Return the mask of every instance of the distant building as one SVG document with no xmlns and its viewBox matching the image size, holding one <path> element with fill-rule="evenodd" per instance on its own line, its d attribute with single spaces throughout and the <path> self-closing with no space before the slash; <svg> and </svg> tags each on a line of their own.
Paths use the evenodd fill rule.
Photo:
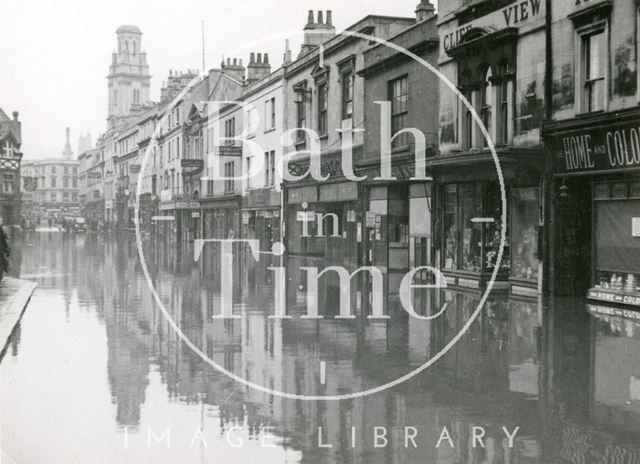
<svg viewBox="0 0 640 464">
<path fill-rule="evenodd" d="M 89 133 L 85 133 L 87 134 L 82 134 L 78 139 L 78 145 L 77 150 L 78 156 L 83 153 L 93 148 L 93 144 L 91 136 Z"/>
<path fill-rule="evenodd" d="M 18 119 L 18 111 L 13 111 L 13 119 L 9 118 L 4 111 L 0 107 L 0 212 L 3 225 L 15 225 L 19 223 L 20 213 L 20 170 L 22 155 L 20 151 L 21 143 L 21 123 Z"/>
<path fill-rule="evenodd" d="M 67 137 L 65 147 L 62 153 L 63 158 L 24 161 L 22 171 L 22 187 L 25 192 L 22 198 L 23 210 L 23 215 L 34 218 L 41 217 L 71 215 L 78 214 L 78 168 L 79 164 L 78 160 L 74 159 L 69 140 L 69 127 L 66 131 Z"/>
</svg>

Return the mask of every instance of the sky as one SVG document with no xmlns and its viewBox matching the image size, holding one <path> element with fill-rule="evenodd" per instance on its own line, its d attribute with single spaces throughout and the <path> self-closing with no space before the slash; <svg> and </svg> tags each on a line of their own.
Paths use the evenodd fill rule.
<svg viewBox="0 0 640 464">
<path fill-rule="evenodd" d="M 246 66 L 250 51 L 269 53 L 273 69 L 281 64 L 286 36 L 290 38 L 294 59 L 298 52 L 309 9 L 333 10 L 333 22 L 339 32 L 369 14 L 412 17 L 419 0 L 348 0 L 182 0 L 173 2 L 140 0 L 2 0 L 3 25 L 0 29 L 0 56 L 4 57 L 0 77 L 0 107 L 9 115 L 18 110 L 22 124 L 22 149 L 25 159 L 60 158 L 65 141 L 65 127 L 71 127 L 71 147 L 76 153 L 79 134 L 89 132 L 94 142 L 106 128 L 108 67 L 116 44 L 115 31 L 119 25 L 130 24 L 139 26 L 143 33 L 142 41 L 152 76 L 151 100 L 159 101 L 160 88 L 170 70 L 202 69 L 202 21 L 204 21 L 205 69 L 219 66 L 222 57 L 243 58 Z"/>
</svg>

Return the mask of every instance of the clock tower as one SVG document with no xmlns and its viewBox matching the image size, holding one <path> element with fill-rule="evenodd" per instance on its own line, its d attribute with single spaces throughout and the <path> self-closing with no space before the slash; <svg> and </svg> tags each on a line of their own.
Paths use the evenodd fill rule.
<svg viewBox="0 0 640 464">
<path fill-rule="evenodd" d="M 142 51 L 141 44 L 142 31 L 136 26 L 130 25 L 119 26 L 116 32 L 117 36 L 117 51 L 112 54 L 112 60 L 107 78 L 109 95 L 108 100 L 108 127 L 112 128 L 132 114 L 135 106 L 150 102 L 150 76 L 146 58 L 146 53 Z"/>
</svg>

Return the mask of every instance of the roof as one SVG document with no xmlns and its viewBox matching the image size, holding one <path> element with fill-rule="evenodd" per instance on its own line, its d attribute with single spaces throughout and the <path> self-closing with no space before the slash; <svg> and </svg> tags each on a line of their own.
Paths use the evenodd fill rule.
<svg viewBox="0 0 640 464">
<path fill-rule="evenodd" d="M 138 26 L 132 25 L 121 25 L 116 31 L 117 34 L 128 33 L 133 34 L 142 35 L 142 32 Z"/>
</svg>

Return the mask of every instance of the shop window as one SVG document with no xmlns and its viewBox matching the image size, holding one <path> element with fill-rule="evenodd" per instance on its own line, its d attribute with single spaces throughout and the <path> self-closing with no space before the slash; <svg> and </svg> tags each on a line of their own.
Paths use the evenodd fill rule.
<svg viewBox="0 0 640 464">
<path fill-rule="evenodd" d="M 538 187 L 512 188 L 511 203 L 511 235 L 513 239 L 513 249 L 511 255 L 511 274 L 514 278 L 537 280 L 539 260 L 537 256 L 538 242 L 538 229 L 540 210 L 540 191 Z"/>
<path fill-rule="evenodd" d="M 500 245 L 501 229 L 501 200 L 500 189 L 497 184 L 491 182 L 474 183 L 448 184 L 444 186 L 444 206 L 442 247 L 443 251 L 443 265 L 446 270 L 462 270 L 472 272 L 492 272 L 495 266 Z M 507 271 L 510 267 L 509 248 L 506 243 L 500 271 Z"/>
<path fill-rule="evenodd" d="M 318 94 L 318 132 L 321 137 L 327 135 L 328 127 L 328 87 L 327 83 L 323 83 L 319 85 L 317 90 Z"/>
<path fill-rule="evenodd" d="M 605 77 L 607 56 L 607 42 L 604 28 L 599 30 L 582 36 L 583 51 L 582 55 L 583 59 L 583 112 L 587 113 L 604 110 L 606 99 L 606 81 Z"/>
<path fill-rule="evenodd" d="M 390 80 L 388 88 L 389 99 L 391 103 L 391 126 L 392 148 L 402 147 L 409 145 L 409 132 L 401 132 L 407 127 L 408 121 L 408 80 L 407 75 L 391 81 Z"/>
<path fill-rule="evenodd" d="M 447 269 L 457 269 L 457 264 L 458 227 L 457 215 L 458 205 L 457 188 L 457 184 L 449 184 L 445 186 L 444 199 L 444 267 Z"/>
<path fill-rule="evenodd" d="M 482 207 L 481 200 L 482 196 L 481 185 L 477 183 L 461 184 L 459 190 L 459 201 L 461 216 L 462 235 L 461 248 L 461 269 L 474 272 L 480 272 L 482 267 L 481 258 L 481 223 L 477 222 L 476 218 L 482 216 Z"/>
</svg>

